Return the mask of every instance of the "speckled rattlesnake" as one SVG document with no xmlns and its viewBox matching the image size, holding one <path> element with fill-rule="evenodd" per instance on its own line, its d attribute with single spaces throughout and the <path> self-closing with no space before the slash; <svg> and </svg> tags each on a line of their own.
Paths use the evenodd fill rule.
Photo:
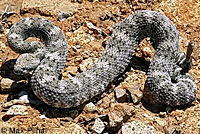
<svg viewBox="0 0 200 134">
<path fill-rule="evenodd" d="M 74 77 L 67 80 L 58 80 L 65 63 L 67 51 L 67 42 L 64 33 L 54 24 L 50 21 L 40 18 L 26 18 L 21 20 L 12 26 L 8 35 L 8 42 L 11 48 L 15 51 L 21 53 L 15 65 L 15 72 L 22 74 L 34 70 L 31 80 L 31 87 L 36 95 L 39 98 L 46 103 L 54 107 L 69 108 L 78 106 L 89 100 L 95 96 L 104 92 L 109 84 L 120 74 L 122 74 L 128 65 L 134 53 L 133 52 L 139 43 L 146 37 L 150 37 L 156 50 L 155 55 L 150 65 L 147 75 L 147 84 L 151 92 L 157 96 L 159 102 L 172 106 L 187 104 L 194 100 L 196 91 L 196 85 L 194 79 L 188 74 L 181 74 L 181 69 L 180 64 L 182 64 L 184 60 L 184 55 L 179 52 L 179 37 L 178 32 L 172 22 L 164 15 L 155 11 L 142 10 L 131 15 L 117 25 L 107 45 L 96 63 L 91 68 L 86 71 L 81 73 Z M 40 37 L 46 45 L 45 46 L 38 42 L 31 42 L 23 41 L 29 37 Z"/>
</svg>

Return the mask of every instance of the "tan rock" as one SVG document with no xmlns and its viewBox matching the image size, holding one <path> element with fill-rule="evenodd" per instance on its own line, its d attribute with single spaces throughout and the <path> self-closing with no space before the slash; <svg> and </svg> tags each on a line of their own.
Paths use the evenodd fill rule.
<svg viewBox="0 0 200 134">
<path fill-rule="evenodd" d="M 115 95 L 118 102 L 125 102 L 127 97 L 126 91 L 124 89 L 118 88 L 116 89 L 115 90 Z"/>
<path fill-rule="evenodd" d="M 89 58 L 85 60 L 80 64 L 80 69 L 81 71 L 85 71 L 90 67 L 91 67 L 94 62 L 92 59 L 93 58 Z"/>
<path fill-rule="evenodd" d="M 21 8 L 21 12 L 38 13 L 48 16 L 57 16 L 58 13 L 62 11 L 62 12 L 66 12 L 70 14 L 74 14 L 77 10 L 78 5 L 77 3 L 73 3 L 69 1 L 57 0 L 23 0 L 22 6 Z"/>
<path fill-rule="evenodd" d="M 154 122 L 158 122 L 156 123 L 158 124 L 162 127 L 166 126 L 167 123 L 166 120 L 163 119 L 163 118 L 151 116 L 145 113 L 146 114 L 143 114 L 144 117 Z"/>
<path fill-rule="evenodd" d="M 131 98 L 134 104 L 138 104 L 141 100 L 143 96 L 143 93 L 141 91 L 129 88 L 128 90 L 131 94 Z"/>
<path fill-rule="evenodd" d="M 91 129 L 96 132 L 96 133 L 101 134 L 105 128 L 104 122 L 99 118 L 95 119 L 95 120 L 94 124 Z"/>
<path fill-rule="evenodd" d="M 78 68 L 74 66 L 69 66 L 68 68 L 67 66 L 67 70 L 66 68 L 67 72 L 68 72 L 74 75 L 76 75 L 78 71 Z"/>
<path fill-rule="evenodd" d="M 89 112 L 93 112 L 97 110 L 96 106 L 91 102 L 87 104 L 86 104 L 84 108 L 84 111 Z"/>
<path fill-rule="evenodd" d="M 22 105 L 26 103 L 27 102 L 22 101 L 24 100 L 19 100 L 15 99 L 13 100 L 12 100 L 3 104 L 3 105 L 1 106 L 5 108 L 10 107 L 17 104 L 22 104 Z"/>
<path fill-rule="evenodd" d="M 156 131 L 154 127 L 150 125 L 146 125 L 142 122 L 137 120 L 133 120 L 135 121 L 129 122 L 127 123 L 122 126 L 122 134 L 156 134 Z"/>
<path fill-rule="evenodd" d="M 130 94 L 131 96 L 131 98 L 134 104 L 138 104 L 141 100 L 143 96 L 143 94 L 141 90 L 140 92 L 141 86 L 141 85 L 137 83 L 134 83 L 132 86 L 132 88 L 127 88 L 127 90 Z"/>
<path fill-rule="evenodd" d="M 68 134 L 87 134 L 85 130 L 77 124 L 73 123 L 71 124 L 65 129 L 65 133 Z"/>
<path fill-rule="evenodd" d="M 1 40 L 0 42 L 0 51 L 4 53 L 4 51 L 5 53 L 7 49 L 6 48 L 5 42 L 4 44 Z"/>
<path fill-rule="evenodd" d="M 143 51 L 145 55 L 146 56 L 150 56 L 152 52 L 152 50 L 148 47 L 143 47 Z"/>
<path fill-rule="evenodd" d="M 4 91 L 9 91 L 10 90 L 12 85 L 13 85 L 14 81 L 8 78 L 2 78 L 1 81 L 0 85 L 1 83 L 1 90 Z"/>
<path fill-rule="evenodd" d="M 128 118 L 134 114 L 134 107 L 130 106 L 126 104 L 116 103 L 115 103 L 111 104 L 111 106 L 110 113 L 108 113 L 109 119 L 109 125 L 111 129 L 116 130 L 120 127 L 122 123 L 126 121 Z"/>
<path fill-rule="evenodd" d="M 92 30 L 96 33 L 102 35 L 106 35 L 105 31 L 104 33 L 103 30 L 93 25 L 94 24 L 90 22 L 86 22 L 87 27 L 91 30 Z"/>
<path fill-rule="evenodd" d="M 68 38 L 69 41 L 78 42 L 81 44 L 87 44 L 92 41 L 96 39 L 95 38 L 85 32 L 85 29 L 82 27 L 78 28 L 80 29 L 75 30 L 73 34 L 71 34 L 69 40 Z"/>
<path fill-rule="evenodd" d="M 27 109 L 27 107 L 23 105 L 14 105 L 10 107 L 6 113 L 6 115 L 27 115 L 28 114 Z"/>
<path fill-rule="evenodd" d="M 62 75 L 62 79 L 67 79 L 71 77 L 73 77 L 68 73 L 70 72 L 63 72 Z"/>
</svg>

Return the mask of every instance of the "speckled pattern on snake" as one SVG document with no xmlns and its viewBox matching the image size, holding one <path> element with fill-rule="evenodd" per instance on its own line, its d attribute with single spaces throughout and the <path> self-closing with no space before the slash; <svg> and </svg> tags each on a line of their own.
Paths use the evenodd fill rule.
<svg viewBox="0 0 200 134">
<path fill-rule="evenodd" d="M 196 85 L 194 80 L 188 73 L 182 74 L 180 64 L 184 62 L 185 56 L 179 52 L 179 35 L 173 23 L 164 15 L 155 11 L 142 10 L 132 14 L 118 24 L 114 30 L 107 45 L 96 63 L 88 70 L 66 80 L 58 79 L 64 66 L 68 49 L 67 45 L 67 41 L 64 34 L 55 24 L 48 20 L 41 18 L 26 18 L 21 20 L 12 26 L 8 34 L 8 43 L 13 50 L 21 54 L 17 60 L 15 67 L 15 72 L 22 74 L 34 70 L 30 81 L 31 87 L 37 97 L 46 103 L 54 107 L 65 108 L 70 108 L 78 106 L 90 100 L 94 97 L 104 92 L 109 84 L 118 76 L 124 72 L 131 60 L 137 46 L 146 37 L 150 37 L 153 42 L 153 46 L 156 50 L 155 55 L 149 67 L 146 82 L 151 92 L 157 96 L 159 102 L 171 106 L 184 105 L 190 103 L 195 99 L 196 89 Z M 36 41 L 32 42 L 24 41 L 29 37 L 39 37 L 45 44 L 45 46 Z"/>
</svg>

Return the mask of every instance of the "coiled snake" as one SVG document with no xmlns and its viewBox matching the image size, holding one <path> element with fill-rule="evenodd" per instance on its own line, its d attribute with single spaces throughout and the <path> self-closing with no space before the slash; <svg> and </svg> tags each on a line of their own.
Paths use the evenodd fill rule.
<svg viewBox="0 0 200 134">
<path fill-rule="evenodd" d="M 179 52 L 179 34 L 172 22 L 164 15 L 155 11 L 142 10 L 131 15 L 117 25 L 111 36 L 109 41 L 97 62 L 88 70 L 66 80 L 60 80 L 59 77 L 64 66 L 68 49 L 67 45 L 67 41 L 64 34 L 55 24 L 48 20 L 40 18 L 26 18 L 21 20 L 12 26 L 8 34 L 8 43 L 13 50 L 21 54 L 17 60 L 15 67 L 15 72 L 19 74 L 27 73 L 34 69 L 30 82 L 31 87 L 38 98 L 39 98 L 46 103 L 54 107 L 65 108 L 69 108 L 78 106 L 89 100 L 95 96 L 104 92 L 109 84 L 120 74 L 122 74 L 130 62 L 136 48 L 141 41 L 146 37 L 150 37 L 153 42 L 153 46 L 156 50 L 155 55 L 149 67 L 146 82 L 151 92 L 156 95 L 159 101 L 164 104 L 172 106 L 183 105 L 187 104 L 194 100 L 196 91 L 196 85 L 194 80 L 188 73 L 182 74 L 180 65 L 182 64 L 185 58 L 184 55 Z M 33 42 L 25 41 L 28 37 L 40 37 L 46 46 L 36 41 Z"/>
</svg>

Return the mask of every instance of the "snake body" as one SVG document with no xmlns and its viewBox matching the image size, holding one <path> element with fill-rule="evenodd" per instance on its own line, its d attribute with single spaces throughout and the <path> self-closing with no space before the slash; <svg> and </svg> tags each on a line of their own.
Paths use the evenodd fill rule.
<svg viewBox="0 0 200 134">
<path fill-rule="evenodd" d="M 34 65 L 34 71 L 31 78 L 30 84 L 36 96 L 49 105 L 61 108 L 70 108 L 78 106 L 98 95 L 104 92 L 109 84 L 118 76 L 123 73 L 129 64 L 139 43 L 146 37 L 150 37 L 153 42 L 153 47 L 157 50 L 148 70 L 146 82 L 151 92 L 156 95 L 160 102 L 171 106 L 184 105 L 189 103 L 195 99 L 196 87 L 195 80 L 187 73 L 182 75 L 180 64 L 184 60 L 184 56 L 179 51 L 179 34 L 172 22 L 164 15 L 158 12 L 154 11 L 143 10 L 136 13 L 132 14 L 118 24 L 112 34 L 109 41 L 101 55 L 97 61 L 90 69 L 66 80 L 60 80 L 59 77 L 66 61 L 67 50 L 67 42 L 64 34 L 55 24 L 48 20 L 41 18 L 25 18 L 14 24 L 10 29 L 8 36 L 8 42 L 11 48 L 15 51 L 21 53 L 16 64 L 16 72 L 27 72 L 31 70 L 31 67 L 26 67 L 29 66 Z M 31 36 L 36 37 L 40 37 L 46 46 L 41 45 L 41 43 L 35 42 L 31 43 L 24 40 Z"/>
</svg>

